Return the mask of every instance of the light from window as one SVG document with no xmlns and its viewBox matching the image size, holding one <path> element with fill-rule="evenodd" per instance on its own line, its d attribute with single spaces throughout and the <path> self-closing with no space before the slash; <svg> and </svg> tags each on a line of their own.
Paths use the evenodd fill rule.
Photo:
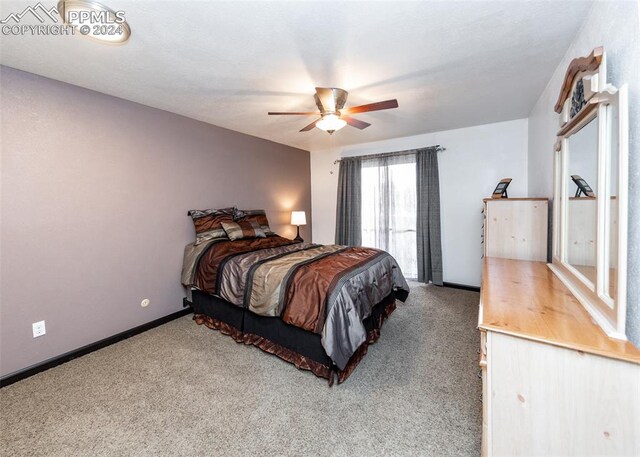
<svg viewBox="0 0 640 457">
<path fill-rule="evenodd" d="M 397 261 L 406 278 L 417 278 L 416 216 L 417 212 L 416 201 L 416 173 L 415 156 L 403 156 L 392 158 L 363 160 L 362 171 L 362 245 L 381 249 L 390 253 Z"/>
</svg>

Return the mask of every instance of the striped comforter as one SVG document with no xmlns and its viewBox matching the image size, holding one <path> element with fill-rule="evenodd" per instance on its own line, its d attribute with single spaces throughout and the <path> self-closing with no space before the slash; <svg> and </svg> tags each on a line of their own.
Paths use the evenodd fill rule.
<svg viewBox="0 0 640 457">
<path fill-rule="evenodd" d="M 279 316 L 287 323 L 321 335 L 324 349 L 340 369 L 344 368 L 351 356 L 366 339 L 366 332 L 362 321 L 370 315 L 373 306 L 395 290 L 400 298 L 406 298 L 409 288 L 394 258 L 386 252 L 370 248 L 299 243 L 277 236 L 233 241 L 220 239 L 197 245 L 186 246 L 182 276 L 183 285 L 205 291 L 262 316 Z"/>
</svg>

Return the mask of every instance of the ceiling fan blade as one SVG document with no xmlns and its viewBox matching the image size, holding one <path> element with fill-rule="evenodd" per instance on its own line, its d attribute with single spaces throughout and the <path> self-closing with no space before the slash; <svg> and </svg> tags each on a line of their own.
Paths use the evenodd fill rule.
<svg viewBox="0 0 640 457">
<path fill-rule="evenodd" d="M 322 113 L 318 112 L 268 112 L 268 115 L 319 115 Z"/>
<path fill-rule="evenodd" d="M 316 94 L 323 108 L 323 112 L 336 112 L 336 101 L 333 88 L 326 88 L 316 87 Z"/>
<path fill-rule="evenodd" d="M 399 107 L 397 99 L 389 100 L 353 107 L 347 108 L 341 111 L 346 114 L 353 114 L 373 111 L 391 109 Z"/>
<path fill-rule="evenodd" d="M 304 132 L 312 130 L 316 125 L 316 123 L 321 119 L 318 119 L 316 120 L 299 131 L 300 132 Z"/>
<path fill-rule="evenodd" d="M 348 124 L 361 130 L 366 128 L 372 124 L 344 115 L 340 118 L 347 122 L 347 124 Z"/>
</svg>

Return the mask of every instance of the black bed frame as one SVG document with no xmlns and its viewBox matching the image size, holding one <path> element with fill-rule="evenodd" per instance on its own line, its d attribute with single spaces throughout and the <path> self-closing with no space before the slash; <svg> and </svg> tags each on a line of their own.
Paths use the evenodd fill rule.
<svg viewBox="0 0 640 457">
<path fill-rule="evenodd" d="M 267 317 L 258 315 L 244 308 L 241 308 L 222 299 L 198 290 L 192 290 L 192 305 L 195 315 L 203 314 L 230 325 L 242 332 L 254 334 L 293 351 L 303 356 L 326 366 L 332 366 L 333 362 L 326 353 L 321 343 L 321 335 L 313 333 L 286 323 L 279 317 Z M 363 323 L 367 332 L 380 329 L 381 317 L 390 301 L 395 299 L 395 293 L 393 292 L 374 307 L 371 314 Z M 363 345 L 369 344 L 366 341 Z"/>
</svg>

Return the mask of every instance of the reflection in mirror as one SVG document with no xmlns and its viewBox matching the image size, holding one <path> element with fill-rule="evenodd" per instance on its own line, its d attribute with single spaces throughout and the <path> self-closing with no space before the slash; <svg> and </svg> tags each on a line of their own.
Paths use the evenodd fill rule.
<svg viewBox="0 0 640 457">
<path fill-rule="evenodd" d="M 594 286 L 596 282 L 597 222 L 597 199 L 599 194 L 598 181 L 598 121 L 596 117 L 581 129 L 568 138 L 568 158 L 567 175 L 563 178 L 568 188 L 567 226 L 566 233 L 566 261 Z"/>
<path fill-rule="evenodd" d="M 553 218 L 554 222 L 553 229 L 553 257 L 559 259 L 561 256 L 561 242 L 562 226 L 561 209 L 564 208 L 564 201 L 562 189 L 562 158 L 563 156 L 560 150 L 557 150 L 555 154 L 554 175 L 554 192 L 555 200 L 553 204 Z"/>
<path fill-rule="evenodd" d="M 608 159 L 606 177 L 606 192 L 605 201 L 606 205 L 605 212 L 609 217 L 605 225 L 605 254 L 606 264 L 610 267 L 604 271 L 604 293 L 609 296 L 612 301 L 608 304 L 613 307 L 613 302 L 617 297 L 617 276 L 618 254 L 618 222 L 617 218 L 618 212 L 618 197 L 619 137 L 618 107 L 614 103 L 607 108 L 608 126 L 607 130 L 610 134 L 608 139 L 610 154 L 608 154 Z"/>
</svg>

